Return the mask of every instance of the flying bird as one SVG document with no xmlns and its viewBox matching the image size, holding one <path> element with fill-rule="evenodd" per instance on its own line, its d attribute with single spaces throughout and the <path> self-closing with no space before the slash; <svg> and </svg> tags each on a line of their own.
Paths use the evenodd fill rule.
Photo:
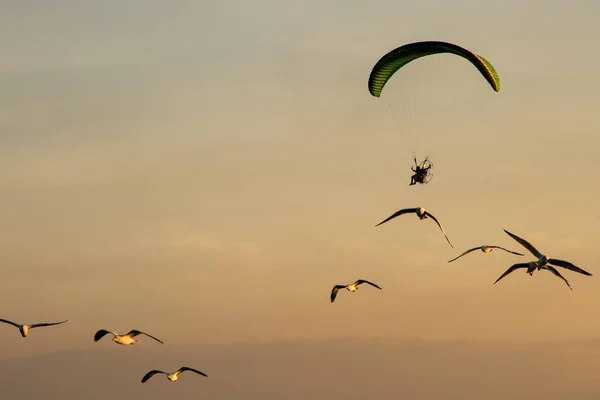
<svg viewBox="0 0 600 400">
<path fill-rule="evenodd" d="M 119 344 L 124 345 L 130 345 L 135 343 L 138 341 L 134 337 L 140 334 L 145 335 L 153 339 L 162 344 L 164 344 L 162 341 L 155 337 L 148 334 L 135 329 L 123 335 L 120 335 L 114 332 L 103 329 L 97 331 L 94 337 L 94 341 L 96 342 L 109 333 L 113 335 L 112 341 Z"/>
<path fill-rule="evenodd" d="M 481 245 L 483 246 L 475 247 L 466 251 L 457 257 L 453 259 L 448 261 L 448 263 L 452 262 L 463 256 L 472 252 L 479 249 L 480 250 L 485 253 L 489 253 L 490 252 L 494 249 L 500 249 L 510 253 L 515 254 L 520 256 L 524 256 L 524 254 L 508 250 L 502 247 L 493 245 Z"/>
<path fill-rule="evenodd" d="M 163 371 L 157 370 L 151 370 L 142 378 L 141 383 L 144 383 L 156 374 L 161 373 L 167 375 L 168 380 L 172 382 L 176 382 L 179 378 L 179 374 L 185 371 L 191 371 L 206 377 L 208 376 L 205 373 L 185 366 L 172 373 L 168 373 Z"/>
<path fill-rule="evenodd" d="M 580 268 L 569 262 L 557 259 L 549 258 L 545 255 L 539 252 L 535 247 L 525 240 L 511 233 L 504 229 L 505 232 L 532 253 L 532 254 L 539 259 L 536 263 L 538 270 L 542 269 L 548 264 L 555 266 L 561 267 L 573 271 L 580 273 L 587 276 L 592 276 L 592 274 Z M 533 274 L 533 270 L 528 270 L 528 273 Z"/>
<path fill-rule="evenodd" d="M 558 277 L 562 279 L 566 283 L 568 287 L 572 290 L 572 289 L 569 283 L 555 268 L 548 264 L 539 267 L 536 262 L 531 262 L 527 263 L 523 263 L 515 264 L 512 266 L 497 279 L 494 283 L 496 283 L 504 277 L 514 271 L 520 268 L 527 268 L 526 272 L 532 275 L 536 268 L 539 270 L 542 269 L 548 270 Z"/>
<path fill-rule="evenodd" d="M 398 211 L 375 226 L 376 227 L 398 216 L 409 213 L 415 213 L 419 218 L 421 220 L 428 218 L 430 218 L 435 221 L 446 238 L 451 247 L 453 247 L 442 226 L 436 218 L 422 207 L 415 208 L 408 208 L 402 209 Z"/>
<path fill-rule="evenodd" d="M 355 282 L 351 284 L 345 285 L 335 285 L 332 290 L 331 295 L 331 302 L 334 302 L 335 299 L 339 290 L 344 288 L 351 292 L 356 292 L 354 291 L 358 290 L 358 286 L 364 283 L 366 283 L 381 290 L 382 288 L 375 284 L 371 282 L 364 280 L 360 279 Z"/>
<path fill-rule="evenodd" d="M 66 320 L 59 322 L 40 323 L 28 325 L 26 324 L 19 324 L 8 320 L 2 319 L 0 319 L 0 322 L 3 322 L 14 326 L 18 328 L 21 334 L 24 338 L 28 336 L 29 330 L 33 328 L 49 326 L 61 324 L 66 322 L 69 320 Z"/>
</svg>

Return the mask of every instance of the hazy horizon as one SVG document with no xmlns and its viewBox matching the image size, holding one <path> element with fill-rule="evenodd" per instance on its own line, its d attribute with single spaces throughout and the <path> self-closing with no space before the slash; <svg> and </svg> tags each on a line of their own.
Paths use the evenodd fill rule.
<svg viewBox="0 0 600 400">
<path fill-rule="evenodd" d="M 116 348 L 109 343 L 86 350 L 66 350 L 47 355 L 39 355 L 28 359 L 0 361 L 0 383 L 5 391 L 17 393 L 19 398 L 65 398 L 68 394 L 80 399 L 82 391 L 89 400 L 106 398 L 153 399 L 184 397 L 223 399 L 297 399 L 339 396 L 350 399 L 375 398 L 385 400 L 399 397 L 449 399 L 540 399 L 557 400 L 566 398 L 595 399 L 600 388 L 596 378 L 599 366 L 600 340 L 590 342 L 499 344 L 459 341 L 431 341 L 336 340 L 286 341 L 257 344 L 209 346 L 162 346 L 147 342 L 124 348 Z M 139 380 L 150 369 L 174 370 L 183 365 L 191 365 L 207 374 L 207 378 L 185 372 L 176 384 L 170 384 L 163 375 L 157 375 L 142 385 Z M 73 375 L 72 366 L 77 364 L 77 374 Z M 28 385 L 33 380 L 38 385 Z"/>
<path fill-rule="evenodd" d="M 293 351 L 293 341 L 307 342 L 323 340 L 460 342 L 502 345 L 543 342 L 571 343 L 599 339 L 600 321 L 594 318 L 593 305 L 600 301 L 595 237 L 600 233 L 597 181 L 600 176 L 596 107 L 600 102 L 599 54 L 595 52 L 600 4 L 585 0 L 504 2 L 379 1 L 255 1 L 107 1 L 97 4 L 61 0 L 51 3 L 29 0 L 0 4 L 0 42 L 5 51 L 0 63 L 0 189 L 2 199 L 0 241 L 0 317 L 23 323 L 69 320 L 65 325 L 36 329 L 24 340 L 14 327 L 0 323 L 0 351 L 9 362 L 82 351 L 78 362 L 94 362 L 86 352 L 161 352 L 164 361 L 171 346 L 226 346 L 284 343 L 286 351 Z M 392 48 L 417 40 L 442 40 L 460 44 L 492 61 L 500 76 L 501 90 L 496 94 L 465 60 L 439 57 L 416 62 L 377 99 L 368 94 L 367 80 L 374 63 Z M 436 98 L 436 105 L 419 109 L 418 122 L 424 130 L 436 123 L 433 135 L 423 134 L 418 157 L 430 154 L 436 169 L 431 184 L 408 187 L 412 155 L 386 107 L 387 93 L 402 98 L 404 80 L 414 104 Z M 449 260 L 471 247 L 490 243 L 526 253 L 503 229 L 525 238 L 548 256 L 567 260 L 592 273 L 592 278 L 562 269 L 573 290 L 546 270 L 530 276 L 519 270 L 492 284 L 511 264 L 534 259 L 496 251 L 486 255 L 478 251 L 449 264 Z M 165 341 L 165 346 L 147 342 L 125 347 L 91 338 L 101 328 L 124 332 L 137 327 Z M 373 226 L 400 208 L 422 206 L 438 217 L 455 248 L 450 247 L 433 221 L 406 215 L 378 227 Z M 107 371 L 109 360 L 104 358 L 95 384 L 125 385 L 123 399 L 153 392 L 144 385 L 120 382 L 124 377 Z M 12 384 L 6 391 L 9 400 L 44 392 L 44 384 L 58 389 L 62 383 L 27 379 L 27 388 Z M 357 293 L 341 292 L 333 305 L 328 298 L 333 285 L 351 283 L 361 277 L 381 285 L 382 291 L 363 286 Z M 159 377 L 166 397 L 181 385 L 202 390 L 214 377 L 185 376 L 176 386 Z M 573 375 L 568 384 L 552 383 L 559 394 L 579 382 L 582 396 L 600 390 L 594 382 Z M 400 349 L 398 362 L 377 366 L 391 388 L 402 361 Z M 47 399 L 81 399 L 73 385 Z M 336 393 L 325 370 L 320 387 L 325 398 Z M 368 370 L 377 360 L 357 353 L 353 362 Z M 309 366 L 326 358 L 316 350 L 302 361 Z M 414 390 L 414 399 L 428 399 L 436 393 Z M 486 382 L 491 393 L 502 381 L 491 376 Z M 227 381 L 228 366 L 220 363 L 218 378 Z M 275 396 L 268 388 L 257 387 L 255 392 Z M 531 354 L 517 358 L 537 365 Z M 228 397 L 213 386 L 210 395 Z M 281 383 L 280 399 L 291 387 Z M 584 363 L 597 373 L 593 359 Z M 197 368 L 212 370 L 206 361 Z M 79 380 L 79 370 L 67 378 Z M 176 360 L 163 368 L 177 368 Z"/>
</svg>

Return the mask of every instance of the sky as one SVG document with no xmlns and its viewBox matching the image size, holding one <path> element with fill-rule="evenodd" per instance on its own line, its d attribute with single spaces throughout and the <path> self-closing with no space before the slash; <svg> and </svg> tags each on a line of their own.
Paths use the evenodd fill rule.
<svg viewBox="0 0 600 400">
<path fill-rule="evenodd" d="M 63 326 L 36 329 L 25 340 L 9 325 L 0 326 L 0 352 L 15 363 L 77 353 L 82 361 L 92 356 L 110 343 L 93 343 L 92 336 L 101 327 L 123 333 L 135 327 L 163 339 L 166 347 L 226 349 L 282 342 L 289 346 L 316 341 L 430 341 L 434 343 L 567 343 L 598 339 L 599 324 L 592 309 L 600 300 L 595 278 L 564 271 L 573 291 L 545 270 L 529 276 L 520 270 L 492 284 L 511 264 L 531 259 L 497 251 L 487 254 L 476 252 L 448 265 L 447 261 L 473 246 L 493 244 L 524 252 L 502 229 L 524 237 L 548 256 L 567 260 L 596 275 L 597 252 L 594 239 L 600 231 L 597 195 L 600 172 L 596 112 L 600 100 L 597 45 L 600 4 L 590 1 L 370 1 L 179 1 L 45 2 L 28 0 L 0 4 L 0 164 L 0 272 L 0 317 L 24 323 L 69 319 Z M 500 74 L 501 90 L 496 94 L 467 62 L 445 54 L 414 62 L 375 99 L 367 90 L 368 75 L 376 61 L 391 49 L 418 40 L 443 40 L 459 44 L 490 60 Z M 412 157 L 405 136 L 412 135 L 420 157 L 429 155 L 436 166 L 432 183 L 408 187 Z M 408 214 L 374 229 L 374 225 L 400 208 L 423 206 L 440 220 L 455 248 L 450 247 L 434 223 Z M 357 293 L 341 292 L 333 305 L 328 301 L 331 287 L 361 278 L 380 284 L 382 291 L 362 286 Z M 393 118 L 414 123 L 401 132 Z M 27 395 L 15 386 L 13 398 Z M 358 355 L 354 362 L 376 362 Z"/>
</svg>

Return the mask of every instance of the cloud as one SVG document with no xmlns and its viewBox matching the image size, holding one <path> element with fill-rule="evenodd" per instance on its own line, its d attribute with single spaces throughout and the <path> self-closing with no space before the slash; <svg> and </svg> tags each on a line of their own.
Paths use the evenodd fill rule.
<svg viewBox="0 0 600 400">
<path fill-rule="evenodd" d="M 162 224 L 160 228 L 155 229 L 151 234 L 147 234 L 141 237 L 138 242 L 141 247 L 150 247 L 159 251 L 179 253 L 180 252 L 187 253 L 189 252 L 210 254 L 222 257 L 241 259 L 259 259 L 267 254 L 267 246 L 259 241 L 247 240 L 232 238 L 225 238 L 214 233 L 206 231 L 198 231 L 181 227 L 174 224 Z"/>
</svg>

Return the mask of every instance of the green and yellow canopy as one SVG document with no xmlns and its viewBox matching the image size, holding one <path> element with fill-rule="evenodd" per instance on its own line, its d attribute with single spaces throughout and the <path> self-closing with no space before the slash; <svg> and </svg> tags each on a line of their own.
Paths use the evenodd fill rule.
<svg viewBox="0 0 600 400">
<path fill-rule="evenodd" d="M 382 91 L 385 85 L 395 72 L 412 61 L 425 56 L 443 53 L 449 53 L 457 55 L 464 58 L 472 63 L 479 71 L 497 93 L 500 89 L 500 83 L 498 75 L 494 67 L 484 58 L 466 49 L 451 43 L 436 41 L 423 41 L 404 45 L 389 52 L 380 59 L 373 68 L 369 78 L 368 84 L 369 92 L 376 97 L 380 97 Z"/>
</svg>

